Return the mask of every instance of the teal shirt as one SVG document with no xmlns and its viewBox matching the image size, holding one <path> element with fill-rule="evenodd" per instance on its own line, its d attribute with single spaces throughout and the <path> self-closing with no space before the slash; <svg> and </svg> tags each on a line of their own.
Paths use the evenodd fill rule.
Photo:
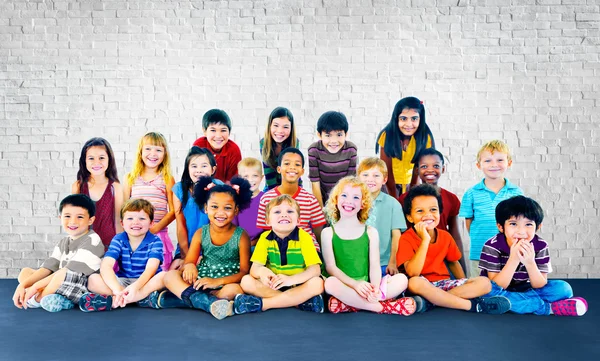
<svg viewBox="0 0 600 361">
<path fill-rule="evenodd" d="M 469 231 L 471 245 L 469 258 L 472 260 L 479 260 L 482 249 L 486 241 L 495 236 L 498 232 L 495 217 L 495 207 L 502 201 L 518 195 L 523 195 L 522 189 L 510 182 L 505 177 L 505 186 L 496 194 L 485 186 L 483 179 L 477 184 L 472 187 L 464 194 L 459 212 L 459 217 L 469 218 L 473 219 Z"/>
<path fill-rule="evenodd" d="M 366 224 L 377 229 L 379 236 L 380 265 L 384 266 L 388 265 L 390 257 L 392 236 L 391 238 L 392 230 L 398 229 L 404 232 L 407 228 L 405 218 L 402 207 L 398 201 L 393 197 L 387 194 L 380 192 L 374 202 Z"/>
</svg>

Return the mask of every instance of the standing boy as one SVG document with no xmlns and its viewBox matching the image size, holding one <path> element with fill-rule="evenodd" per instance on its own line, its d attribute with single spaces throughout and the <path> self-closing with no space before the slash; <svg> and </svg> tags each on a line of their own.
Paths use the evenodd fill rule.
<svg viewBox="0 0 600 361">
<path fill-rule="evenodd" d="M 317 133 L 320 140 L 310 145 L 308 149 L 309 165 L 309 178 L 312 183 L 312 191 L 322 208 L 327 201 L 330 192 L 338 181 L 342 178 L 349 175 L 354 175 L 356 170 L 357 154 L 357 147 L 351 142 L 346 140 L 347 133 L 349 128 L 347 119 L 343 113 L 334 111 L 327 111 L 318 119 L 317 126 Z"/>
<path fill-rule="evenodd" d="M 271 231 L 264 232 L 260 237 L 251 259 L 253 263 L 249 275 L 242 277 L 241 286 L 245 294 L 239 294 L 235 297 L 234 306 L 236 314 L 264 311 L 268 309 L 298 306 L 302 310 L 323 313 L 324 303 L 321 294 L 324 289 L 320 266 L 321 262 L 311 237 L 308 233 L 298 227 L 298 220 L 300 213 L 300 208 L 297 202 L 288 195 L 280 195 L 269 202 L 265 207 L 266 223 L 272 227 Z"/>
<path fill-rule="evenodd" d="M 397 256 L 397 262 L 401 271 L 409 277 L 408 291 L 416 295 L 417 312 L 424 312 L 433 305 L 473 312 L 499 314 L 507 312 L 510 308 L 510 302 L 506 297 L 498 296 L 483 298 L 479 297 L 489 293 L 491 289 L 491 282 L 485 277 L 466 278 L 459 261 L 461 254 L 452 237 L 448 232 L 437 228 L 443 208 L 440 195 L 434 186 L 422 184 L 409 190 L 405 203 L 405 213 L 408 219 L 414 226 L 403 234 L 400 240 Z M 450 279 L 449 269 L 457 279 Z"/>
<path fill-rule="evenodd" d="M 231 120 L 225 111 L 218 109 L 211 109 L 204 114 L 202 121 L 202 127 L 204 136 L 196 140 L 192 145 L 209 149 L 216 159 L 217 167 L 214 177 L 224 182 L 229 182 L 238 172 L 237 165 L 242 158 L 240 149 L 236 143 L 229 139 L 231 130 Z"/>
<path fill-rule="evenodd" d="M 458 216 L 465 217 L 467 230 L 470 236 L 470 274 L 474 277 L 478 272 L 479 257 L 485 242 L 497 233 L 495 217 L 495 208 L 502 201 L 516 195 L 523 195 L 522 189 L 510 182 L 503 176 L 512 163 L 509 147 L 501 140 L 493 140 L 484 144 L 480 149 L 477 155 L 477 166 L 484 174 L 484 179 L 466 191 L 463 197 Z"/>
<path fill-rule="evenodd" d="M 142 199 L 131 199 L 124 204 L 121 210 L 121 216 L 124 232 L 116 235 L 111 242 L 100 267 L 100 273 L 89 276 L 88 288 L 93 293 L 87 293 L 80 299 L 79 304 L 80 309 L 85 312 L 98 311 L 105 311 L 139 301 L 140 306 L 157 308 L 157 290 L 164 288 L 163 277 L 160 266 L 163 259 L 163 245 L 159 237 L 148 231 L 153 223 L 154 209 L 149 201 Z M 118 263 L 119 269 L 115 274 L 114 269 L 115 263 Z"/>
<path fill-rule="evenodd" d="M 263 170 L 261 161 L 255 158 L 248 157 L 241 160 L 238 164 L 238 170 L 239 176 L 246 180 L 250 183 L 252 194 L 252 199 L 249 207 L 239 212 L 237 216 L 233 219 L 233 224 L 240 226 L 247 232 L 251 242 L 251 247 L 255 246 L 261 234 L 264 230 L 257 227 L 256 222 L 260 201 L 264 193 L 260 189 L 260 185 L 264 177 L 263 174 Z"/>
<path fill-rule="evenodd" d="M 572 287 L 566 282 L 561 280 L 548 280 L 546 275 L 552 271 L 549 251 L 547 243 L 535 233 L 540 229 L 543 219 L 543 210 L 537 202 L 530 198 L 522 196 L 515 196 L 499 203 L 495 210 L 495 216 L 499 232 L 485 243 L 481 255 L 479 265 L 482 275 L 487 276 L 492 282 L 492 291 L 486 296 L 505 296 L 511 301 L 511 312 L 522 314 L 532 313 L 538 315 L 581 316 L 586 313 L 588 306 L 584 298 L 573 297 Z"/>
<path fill-rule="evenodd" d="M 453 193 L 439 186 L 438 183 L 440 176 L 445 173 L 445 169 L 444 157 L 439 151 L 433 148 L 427 148 L 420 152 L 415 163 L 419 178 L 424 183 L 432 185 L 437 189 L 441 196 L 443 205 L 443 213 L 440 214 L 440 221 L 437 228 L 448 231 L 452 236 L 462 254 L 464 254 L 464 249 L 461 235 L 459 227 L 458 216 L 461 203 L 457 196 Z M 464 257 L 459 261 L 465 273 L 468 269 Z M 403 193 L 398 199 L 401 205 L 404 203 L 407 193 Z M 407 222 L 408 227 L 414 226 Z"/>
<path fill-rule="evenodd" d="M 278 158 L 278 163 L 277 172 L 282 176 L 282 184 L 266 192 L 261 198 L 259 208 L 256 224 L 258 228 L 268 229 L 272 228 L 266 222 L 266 205 L 274 198 L 283 194 L 289 195 L 299 204 L 300 210 L 300 216 L 298 222 L 299 227 L 303 229 L 312 236 L 317 251 L 320 251 L 320 235 L 323 227 L 326 223 L 325 217 L 322 208 L 315 197 L 307 191 L 299 186 L 298 182 L 300 178 L 304 173 L 304 157 L 299 149 L 291 147 L 287 147 L 281 152 Z"/>
<path fill-rule="evenodd" d="M 93 230 L 88 230 L 94 221 L 95 207 L 94 203 L 88 196 L 81 194 L 74 194 L 66 197 L 60 202 L 59 209 L 61 222 L 64 230 L 68 235 L 55 246 L 51 255 L 42 265 L 39 269 L 23 268 L 18 277 L 19 284 L 13 296 L 13 302 L 17 308 L 37 308 L 41 307 L 50 312 L 55 312 L 65 309 L 72 309 L 87 290 L 86 286 L 89 276 L 100 268 L 101 257 L 104 253 L 104 246 L 100 238 Z"/>
<path fill-rule="evenodd" d="M 380 242 L 380 260 L 382 276 L 386 274 L 394 275 L 399 272 L 396 262 L 396 255 L 401 232 L 405 231 L 407 227 L 401 205 L 395 198 L 381 191 L 382 186 L 386 183 L 388 174 L 387 167 L 384 161 L 375 157 L 369 157 L 360 162 L 357 173 L 360 180 L 367 185 L 373 199 L 373 207 L 366 224 L 375 227 L 378 231 Z"/>
</svg>

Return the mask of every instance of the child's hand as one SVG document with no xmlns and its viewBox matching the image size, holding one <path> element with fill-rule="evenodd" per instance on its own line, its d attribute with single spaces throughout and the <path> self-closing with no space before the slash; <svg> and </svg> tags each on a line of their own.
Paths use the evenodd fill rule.
<svg viewBox="0 0 600 361">
<path fill-rule="evenodd" d="M 117 292 L 111 297 L 113 297 L 113 301 L 112 308 L 114 308 L 125 307 L 125 306 L 127 303 L 125 299 L 125 297 L 124 290 L 122 291 Z"/>
<path fill-rule="evenodd" d="M 39 290 L 36 286 L 35 284 L 27 289 L 26 290 L 25 295 L 24 295 L 22 304 L 24 309 L 27 309 L 27 304 L 28 300 L 38 294 Z"/>
<path fill-rule="evenodd" d="M 360 281 L 352 288 L 362 297 L 368 300 L 371 295 L 372 298 L 374 291 L 373 286 L 368 282 L 364 281 Z"/>
<path fill-rule="evenodd" d="M 534 248 L 532 244 L 526 240 L 520 240 L 519 242 L 518 253 L 520 262 L 524 264 L 525 266 L 529 266 L 535 263 L 535 253 Z"/>
<path fill-rule="evenodd" d="M 509 259 L 514 260 L 512 261 L 516 260 L 520 261 L 520 257 L 519 253 L 520 245 L 521 241 L 516 239 L 510 248 Z"/>
<path fill-rule="evenodd" d="M 128 286 L 120 293 L 123 297 L 124 304 L 123 306 L 130 303 L 135 302 L 139 292 L 137 285 L 133 284 L 132 284 Z"/>
<path fill-rule="evenodd" d="M 26 294 L 26 290 L 22 284 L 19 284 L 16 289 L 12 299 L 15 306 L 21 309 L 26 307 L 24 300 L 25 294 Z"/>
<path fill-rule="evenodd" d="M 193 284 L 196 280 L 198 276 L 198 271 L 195 265 L 191 263 L 189 263 L 184 265 L 183 269 L 182 276 L 183 281 L 189 284 Z"/>
<path fill-rule="evenodd" d="M 294 285 L 293 281 L 290 276 L 288 276 L 283 274 L 280 274 L 273 276 L 269 285 L 270 289 L 278 290 L 283 287 L 288 287 Z"/>
<path fill-rule="evenodd" d="M 417 234 L 421 239 L 424 242 L 429 242 L 431 239 L 431 237 L 427 231 L 426 226 L 428 225 L 424 222 L 422 221 L 417 223 L 414 227 Z"/>
<path fill-rule="evenodd" d="M 223 285 L 222 284 L 220 280 L 214 278 L 204 277 L 195 281 L 193 287 L 197 290 L 202 289 L 206 290 L 207 289 L 216 289 Z"/>
<path fill-rule="evenodd" d="M 262 284 L 268 287 L 270 287 L 272 281 L 275 277 L 275 275 L 271 273 L 272 274 L 261 274 L 260 278 L 259 279 Z"/>
<path fill-rule="evenodd" d="M 397 274 L 399 273 L 398 268 L 396 264 L 396 260 L 394 260 L 389 262 L 386 268 L 386 274 L 393 275 Z"/>
</svg>

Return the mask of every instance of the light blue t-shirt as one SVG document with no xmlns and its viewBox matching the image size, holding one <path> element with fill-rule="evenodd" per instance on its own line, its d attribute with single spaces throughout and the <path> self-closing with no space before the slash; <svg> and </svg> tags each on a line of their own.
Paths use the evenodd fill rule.
<svg viewBox="0 0 600 361">
<path fill-rule="evenodd" d="M 366 224 L 377 229 L 379 236 L 380 266 L 387 266 L 389 262 L 390 256 L 392 239 L 391 234 L 392 230 L 398 229 L 404 232 L 407 228 L 403 210 L 399 202 L 393 197 L 387 194 L 381 192 L 373 202 L 373 206 Z"/>
<path fill-rule="evenodd" d="M 472 260 L 479 260 L 482 249 L 486 241 L 498 233 L 495 217 L 495 207 L 502 201 L 518 195 L 523 195 L 522 190 L 517 186 L 511 183 L 505 177 L 505 186 L 496 194 L 485 186 L 484 179 L 466 191 L 463 197 L 459 213 L 459 217 L 469 218 L 473 218 L 470 228 L 470 253 L 469 258 Z"/>
</svg>

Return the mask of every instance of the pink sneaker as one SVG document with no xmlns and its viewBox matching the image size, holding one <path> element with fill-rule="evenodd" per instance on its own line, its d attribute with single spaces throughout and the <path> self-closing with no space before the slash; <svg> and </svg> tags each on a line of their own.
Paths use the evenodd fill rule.
<svg viewBox="0 0 600 361">
<path fill-rule="evenodd" d="M 574 298 L 563 299 L 565 300 L 556 301 L 551 303 L 551 308 L 554 315 L 561 316 L 581 316 L 585 314 L 588 309 L 588 305 L 586 300 L 580 297 L 572 297 Z"/>
<path fill-rule="evenodd" d="M 358 312 L 358 309 L 355 308 L 351 306 L 347 305 L 338 299 L 332 296 L 331 296 L 328 302 L 328 308 L 331 313 L 339 313 L 354 312 Z"/>
</svg>

